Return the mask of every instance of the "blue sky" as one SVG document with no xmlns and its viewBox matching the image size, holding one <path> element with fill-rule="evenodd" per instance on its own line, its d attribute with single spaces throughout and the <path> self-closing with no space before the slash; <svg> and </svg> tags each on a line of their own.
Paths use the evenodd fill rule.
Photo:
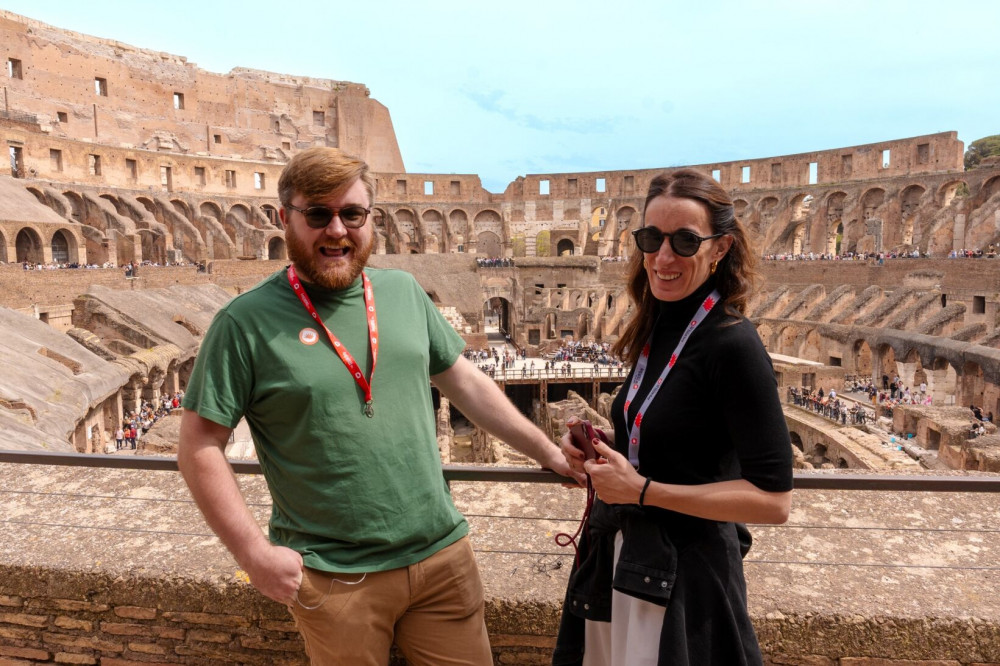
<svg viewBox="0 0 1000 666">
<path fill-rule="evenodd" d="M 389 108 L 406 168 L 410 172 L 479 174 L 488 190 L 500 193 L 518 175 L 674 166 L 791 154 L 954 130 L 965 143 L 1000 132 L 1000 42 L 993 33 L 1000 22 L 1000 3 L 995 0 L 875 0 L 717 1 L 702 3 L 672 1 L 566 2 L 383 1 L 346 3 L 330 1 L 271 2 L 71 0 L 0 0 L 1 8 L 68 29 L 184 56 L 204 69 L 222 73 L 241 67 L 359 82 Z"/>
</svg>

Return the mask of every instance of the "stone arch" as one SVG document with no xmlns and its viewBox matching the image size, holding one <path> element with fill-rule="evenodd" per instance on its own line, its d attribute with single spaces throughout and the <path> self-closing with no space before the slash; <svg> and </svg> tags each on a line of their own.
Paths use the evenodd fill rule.
<svg viewBox="0 0 1000 666">
<path fill-rule="evenodd" d="M 861 197 L 862 211 L 862 219 L 866 220 L 878 218 L 878 210 L 885 202 L 885 189 L 875 187 L 866 191 Z"/>
<path fill-rule="evenodd" d="M 825 253 L 839 255 L 844 248 L 844 235 L 843 212 L 847 194 L 842 191 L 836 191 L 828 194 L 824 201 L 826 228 L 826 242 Z"/>
<path fill-rule="evenodd" d="M 887 343 L 883 343 L 878 346 L 878 370 L 879 374 L 889 375 L 890 381 L 897 372 L 895 357 L 895 352 L 891 345 Z"/>
<path fill-rule="evenodd" d="M 473 239 L 470 238 L 469 218 L 466 211 L 462 209 L 453 209 L 448 216 L 450 235 L 451 233 L 450 245 L 459 252 L 468 252 L 475 249 L 473 246 Z"/>
<path fill-rule="evenodd" d="M 799 350 L 795 355 L 806 360 L 820 361 L 822 357 L 823 341 L 819 331 L 815 329 L 810 329 L 804 337 L 804 338 Z"/>
<path fill-rule="evenodd" d="M 575 252 L 575 245 L 571 239 L 563 238 L 558 241 L 557 246 L 557 256 L 572 256 Z"/>
<path fill-rule="evenodd" d="M 50 245 L 53 262 L 62 264 L 73 263 L 80 263 L 79 244 L 76 236 L 67 229 L 58 229 L 53 233 Z"/>
<path fill-rule="evenodd" d="M 983 203 L 1000 193 L 1000 175 L 991 178 L 984 182 L 980 190 L 980 197 Z"/>
<path fill-rule="evenodd" d="M 287 259 L 287 250 L 284 238 L 280 235 L 275 234 L 267 242 L 267 259 L 272 260 L 280 260 L 282 261 Z"/>
<path fill-rule="evenodd" d="M 0 264 L 6 264 L 9 258 L 9 250 L 7 241 L 6 237 L 2 228 L 0 228 Z"/>
<path fill-rule="evenodd" d="M 799 352 L 797 348 L 796 341 L 798 337 L 798 332 L 796 327 L 791 325 L 786 325 L 778 330 L 772 346 L 776 353 L 791 356 L 797 356 Z"/>
<path fill-rule="evenodd" d="M 745 223 L 743 216 L 745 211 L 749 204 L 746 200 L 742 199 L 736 199 L 733 201 L 734 211 L 735 217 L 741 222 Z"/>
<path fill-rule="evenodd" d="M 474 227 L 478 233 L 487 231 L 491 232 L 497 236 L 502 241 L 504 234 L 501 214 L 497 211 L 493 209 L 484 209 L 476 214 L 473 220 Z"/>
<path fill-rule="evenodd" d="M 165 237 L 161 234 L 155 232 L 148 229 L 137 229 L 141 244 L 143 259 L 161 265 L 165 264 L 166 258 Z"/>
<path fill-rule="evenodd" d="M 984 407 L 986 383 L 982 366 L 978 363 L 974 361 L 966 361 L 963 366 L 959 382 L 958 399 L 962 406 L 969 405 Z"/>
<path fill-rule="evenodd" d="M 766 234 L 777 217 L 779 201 L 776 197 L 771 196 L 761 199 L 757 206 L 758 216 L 757 232 Z"/>
<path fill-rule="evenodd" d="M 86 223 L 86 212 L 84 200 L 80 194 L 72 191 L 64 191 L 63 196 L 69 201 L 70 205 L 69 217 L 70 217 L 80 223 Z"/>
<path fill-rule="evenodd" d="M 260 207 L 264 215 L 268 220 L 271 225 L 277 228 L 282 228 L 280 217 L 278 213 L 278 209 L 274 206 L 270 204 L 262 204 Z"/>
<path fill-rule="evenodd" d="M 379 254 L 393 254 L 398 253 L 398 238 L 395 234 L 389 227 L 389 216 L 386 210 L 379 207 L 372 206 L 372 221 L 375 238 L 375 246 L 372 253 Z"/>
<path fill-rule="evenodd" d="M 127 207 L 123 203 L 119 197 L 109 193 L 99 194 L 100 198 L 109 201 L 114 207 L 116 212 L 119 216 L 126 217 L 131 219 L 131 216 Z"/>
<path fill-rule="evenodd" d="M 866 340 L 860 339 L 853 344 L 853 369 L 855 374 L 859 377 L 873 377 L 872 355 L 872 351 L 870 346 Z"/>
<path fill-rule="evenodd" d="M 41 237 L 36 229 L 30 227 L 24 227 L 17 232 L 15 239 L 15 262 L 22 263 L 26 261 L 39 264 L 44 263 L 44 255 Z"/>
<path fill-rule="evenodd" d="M 445 231 L 445 222 L 444 217 L 439 210 L 432 208 L 424 211 L 421 215 L 421 225 L 423 232 L 423 244 L 422 251 L 426 253 L 439 253 L 448 251 L 449 246 Z"/>
<path fill-rule="evenodd" d="M 790 430 L 790 436 L 791 444 L 800 451 L 804 453 L 804 447 L 801 436 L 796 432 Z"/>
<path fill-rule="evenodd" d="M 803 246 L 806 227 L 805 223 L 799 223 L 794 226 L 792 233 L 792 245 L 791 250 L 792 254 L 801 254 L 804 250 Z"/>
<path fill-rule="evenodd" d="M 221 223 L 223 220 L 223 212 L 221 207 L 213 201 L 204 201 L 199 206 L 199 213 L 204 216 L 212 217 L 217 221 Z"/>
<path fill-rule="evenodd" d="M 415 213 L 411 210 L 406 208 L 402 208 L 395 211 L 394 216 L 396 229 L 399 240 L 398 252 L 402 253 L 411 253 L 417 251 L 418 238 Z"/>
<path fill-rule="evenodd" d="M 483 302 L 482 311 L 484 324 L 490 327 L 495 327 L 502 333 L 512 336 L 511 331 L 514 309 L 511 300 L 506 296 L 492 294 Z"/>
<path fill-rule="evenodd" d="M 791 215 L 790 219 L 794 222 L 799 222 L 805 220 L 809 213 L 813 199 L 813 195 L 806 193 L 800 193 L 792 198 L 789 205 L 791 211 Z"/>
<path fill-rule="evenodd" d="M 37 188 L 33 187 L 27 187 L 26 190 L 35 196 L 36 199 L 41 203 L 48 206 L 49 204 L 45 195 L 42 191 Z"/>
<path fill-rule="evenodd" d="M 968 184 L 963 180 L 953 180 L 945 183 L 939 187 L 936 193 L 936 198 L 940 203 L 941 208 L 948 207 L 959 194 L 962 190 L 968 191 Z"/>
<path fill-rule="evenodd" d="M 249 208 L 245 205 L 241 203 L 236 203 L 230 207 L 228 214 L 234 217 L 238 222 L 242 222 L 244 224 L 250 224 L 251 216 Z"/>
<path fill-rule="evenodd" d="M 954 402 L 957 391 L 957 373 L 954 367 L 946 358 L 937 357 L 932 361 L 930 375 L 928 381 L 928 389 L 932 397 L 932 404 L 943 405 Z"/>
<path fill-rule="evenodd" d="M 155 219 L 157 212 L 157 206 L 150 198 L 142 196 L 137 196 L 136 199 Z"/>
<path fill-rule="evenodd" d="M 477 238 L 477 252 L 487 257 L 503 257 L 503 252 L 502 245 L 500 236 L 492 231 L 479 231 Z"/>
<path fill-rule="evenodd" d="M 914 234 L 914 222 L 920 208 L 920 200 L 926 191 L 921 185 L 915 184 L 907 187 L 903 190 L 900 196 L 901 205 L 902 223 L 900 242 L 904 245 L 912 245 Z"/>
<path fill-rule="evenodd" d="M 171 204 L 178 213 L 186 219 L 191 220 L 193 216 L 193 213 L 190 205 L 186 201 L 176 198 L 169 200 Z"/>
<path fill-rule="evenodd" d="M 611 248 L 611 252 L 616 256 L 629 257 L 633 249 L 629 236 L 633 230 L 638 228 L 642 223 L 642 218 L 638 210 L 632 206 L 625 205 L 618 208 L 615 212 L 614 220 L 618 232 L 616 237 L 617 247 Z"/>
</svg>

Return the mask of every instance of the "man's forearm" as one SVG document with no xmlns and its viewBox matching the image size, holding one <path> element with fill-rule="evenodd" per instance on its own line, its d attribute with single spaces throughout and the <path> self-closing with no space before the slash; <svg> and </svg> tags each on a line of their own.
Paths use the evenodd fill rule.
<svg viewBox="0 0 1000 666">
<path fill-rule="evenodd" d="M 268 545 L 268 541 L 250 511 L 241 493 L 236 480 L 222 451 L 214 448 L 203 449 L 187 456 L 178 456 L 179 467 L 195 501 L 208 524 L 242 567 L 247 568 L 253 549 Z"/>
</svg>

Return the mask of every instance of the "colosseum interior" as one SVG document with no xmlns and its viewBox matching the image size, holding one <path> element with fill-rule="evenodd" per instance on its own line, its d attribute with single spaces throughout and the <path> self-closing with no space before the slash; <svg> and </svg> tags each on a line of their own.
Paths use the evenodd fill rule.
<svg viewBox="0 0 1000 666">
<path fill-rule="evenodd" d="M 134 453 L 114 450 L 113 433 L 124 414 L 183 390 L 211 316 L 230 298 L 286 265 L 275 183 L 287 158 L 310 145 L 336 146 L 365 158 L 377 174 L 374 266 L 410 270 L 474 350 L 488 347 L 499 329 L 540 368 L 567 340 L 598 345 L 615 341 L 630 310 L 623 275 L 648 182 L 664 169 L 537 174 L 519 177 L 498 194 L 486 191 L 476 175 L 407 173 L 388 111 L 363 84 L 237 68 L 225 74 L 204 71 L 179 56 L 76 33 L 0 10 L 0 55 L 5 61 L 0 131 L 10 162 L 0 169 L 0 353 L 4 368 L 0 385 L 0 505 L 9 533 L 0 550 L 0 664 L 302 664 L 305 654 L 286 610 L 257 596 L 204 524 L 175 471 L 176 413 L 157 422 Z M 972 406 L 1000 415 L 1000 163 L 994 160 L 967 171 L 955 131 L 806 153 L 700 165 L 728 190 L 761 258 L 762 280 L 748 312 L 772 358 L 798 465 L 795 507 L 789 526 L 755 526 L 757 544 L 746 562 L 751 608 L 762 646 L 773 664 L 1000 664 L 999 504 L 1000 436 L 990 421 L 972 438 Z M 555 483 L 457 481 L 451 485 L 457 505 L 468 515 L 488 594 L 488 622 L 498 664 L 548 664 L 571 556 L 552 545 L 551 534 L 574 528 L 581 497 Z M 530 370 L 494 375 L 509 397 L 555 438 L 571 412 L 602 420 L 622 376 L 609 366 L 567 376 Z M 526 470 L 530 465 L 436 397 L 443 464 Z M 250 504 L 265 525 L 271 500 L 250 459 L 234 462 Z M 852 387 L 869 379 L 882 390 L 882 378 L 900 378 L 914 404 L 878 405 Z M 822 388 L 847 402 L 837 415 L 798 396 Z M 892 485 L 892 479 L 951 480 L 951 486 Z"/>
</svg>

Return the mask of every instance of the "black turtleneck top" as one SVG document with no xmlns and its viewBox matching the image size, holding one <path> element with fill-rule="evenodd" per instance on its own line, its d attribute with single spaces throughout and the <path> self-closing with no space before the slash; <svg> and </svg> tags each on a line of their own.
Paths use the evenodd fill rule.
<svg viewBox="0 0 1000 666">
<path fill-rule="evenodd" d="M 724 303 L 718 303 L 695 331 L 642 419 L 638 471 L 658 482 L 689 485 L 744 478 L 765 491 L 778 492 L 792 490 L 792 460 L 789 435 L 779 400 L 771 361 L 751 321 L 726 314 Z M 711 279 L 683 301 L 659 303 L 659 315 L 654 328 L 648 366 L 641 385 L 630 406 L 628 424 L 633 423 L 636 414 L 702 302 L 715 286 Z M 613 402 L 612 412 L 617 450 L 627 456 L 628 431 L 623 411 L 628 384 L 624 385 Z"/>
</svg>

